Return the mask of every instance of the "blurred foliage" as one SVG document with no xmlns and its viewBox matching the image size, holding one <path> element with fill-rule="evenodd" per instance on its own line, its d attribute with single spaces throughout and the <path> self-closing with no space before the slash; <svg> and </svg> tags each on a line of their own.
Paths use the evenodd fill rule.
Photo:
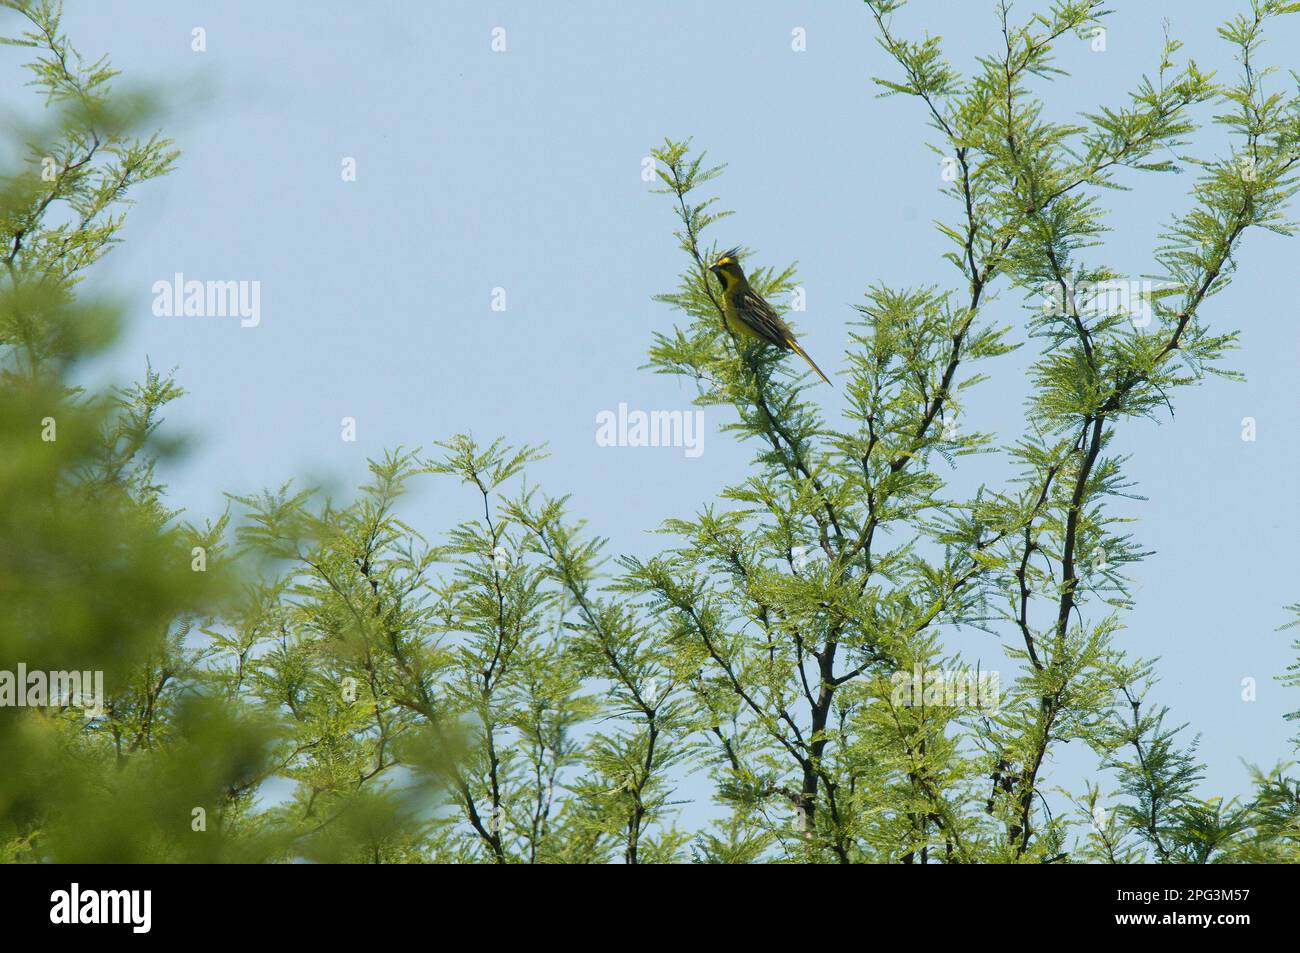
<svg viewBox="0 0 1300 953">
<path fill-rule="evenodd" d="M 48 124 L 24 130 L 27 163 L 5 173 L 0 191 L 0 412 L 0 602 L 0 658 L 8 671 L 102 671 L 105 693 L 101 712 L 69 704 L 55 707 L 0 707 L 0 852 L 7 860 L 100 861 L 208 861 L 262 858 L 267 849 L 242 830 L 247 797 L 236 794 L 263 770 L 277 729 L 262 713 L 240 711 L 213 694 L 191 637 L 234 589 L 220 557 L 222 525 L 192 526 L 167 509 L 153 475 L 155 462 L 168 448 L 154 437 L 162 408 L 182 393 L 171 377 L 148 370 L 142 383 L 94 394 L 71 383 L 76 371 L 114 340 L 122 314 L 112 303 L 73 293 L 84 274 L 115 242 L 127 200 L 139 185 L 168 172 L 177 154 L 168 140 L 133 132 L 152 119 L 144 98 L 112 96 L 112 71 L 101 61 L 86 65 L 62 37 L 57 4 L 8 2 L 25 29 L 5 42 L 34 50 L 31 84 L 47 103 Z M 212 563 L 205 572 L 193 570 L 199 551 Z"/>
</svg>

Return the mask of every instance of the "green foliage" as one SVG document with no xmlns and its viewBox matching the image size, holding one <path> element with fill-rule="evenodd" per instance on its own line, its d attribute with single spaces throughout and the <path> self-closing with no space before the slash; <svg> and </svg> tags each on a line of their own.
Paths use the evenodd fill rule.
<svg viewBox="0 0 1300 953">
<path fill-rule="evenodd" d="M 0 656 L 37 668 L 105 671 L 106 708 L 90 718 L 72 706 L 0 708 L 0 787 L 0 858 L 13 861 L 82 860 L 566 863 L 948 862 L 1294 862 L 1300 825 L 1300 785 L 1285 765 L 1257 772 L 1249 799 L 1204 798 L 1196 745 L 1152 703 L 1156 665 L 1123 649 L 1129 568 L 1147 555 L 1111 506 L 1134 491 L 1112 446 L 1119 428 L 1170 406 L 1179 388 L 1221 373 L 1235 335 L 1210 328 L 1205 306 L 1232 278 L 1242 235 L 1253 226 L 1285 234 L 1300 148 L 1300 98 L 1272 91 L 1259 61 L 1265 24 L 1297 5 L 1261 0 L 1219 31 L 1242 65 L 1230 83 L 1202 72 L 1173 38 L 1127 100 L 1062 123 L 1049 117 L 1040 88 L 1065 76 L 1053 59 L 1057 44 L 1088 35 L 1107 13 L 1096 1 L 1064 0 L 1020 24 L 1001 6 L 1002 45 L 965 76 L 945 60 L 941 39 L 907 40 L 895 28 L 899 0 L 867 0 L 883 48 L 898 68 L 880 90 L 916 100 L 952 170 L 944 276 L 923 287 L 890 287 L 869 275 L 848 336 L 842 417 L 830 421 L 811 398 L 802 364 L 728 332 L 711 273 L 722 169 L 670 139 L 654 152 L 686 264 L 665 302 L 680 324 L 653 337 L 648 368 L 689 381 L 697 402 L 734 413 L 726 429 L 754 452 L 746 472 L 692 514 L 664 521 L 657 554 L 609 559 L 610 544 L 525 478 L 541 451 L 455 437 L 426 451 L 398 449 L 371 463 L 369 480 L 347 501 L 291 485 L 231 499 L 232 513 L 199 527 L 168 508 L 155 477 L 161 410 L 182 391 L 151 367 L 137 386 L 91 395 L 69 384 L 75 365 L 115 339 L 116 309 L 74 292 L 82 273 L 115 242 L 128 193 L 171 168 L 176 153 L 165 138 L 137 135 L 146 102 L 118 95 L 106 61 L 83 64 L 61 33 L 57 4 L 2 0 L 28 27 L 8 43 L 35 50 L 32 77 L 58 121 L 28 135 L 27 161 L 0 189 L 0 425 L 8 452 L 0 466 Z M 1134 173 L 1189 173 L 1189 197 L 1144 261 L 1100 261 L 1106 205 Z M 964 428 L 962 405 L 1014 347 L 1033 348 L 1022 435 L 1010 442 Z M 464 497 L 464 519 L 429 539 L 402 517 L 406 493 L 433 481 Z M 1148 327 L 1103 306 L 1106 282 L 1159 270 Z M 947 480 L 968 454 L 997 454 L 1014 477 L 964 497 Z M 1070 741 L 1091 752 L 1096 774 L 1079 792 L 1045 783 L 1055 751 Z M 742 248 L 752 286 L 778 307 L 796 282 L 794 265 L 760 265 Z M 1219 158 L 1187 155 L 1206 110 L 1232 143 Z M 682 791 L 702 788 L 713 797 L 709 824 L 682 829 Z M 992 314 L 995 294 L 1025 297 L 1022 328 Z M 975 629 L 1001 657 L 968 656 L 958 635 Z"/>
</svg>

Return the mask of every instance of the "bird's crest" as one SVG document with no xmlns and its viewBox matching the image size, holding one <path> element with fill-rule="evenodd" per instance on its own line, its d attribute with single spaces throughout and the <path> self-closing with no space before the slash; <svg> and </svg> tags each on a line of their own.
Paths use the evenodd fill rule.
<svg viewBox="0 0 1300 953">
<path fill-rule="evenodd" d="M 737 264 L 737 260 L 741 248 L 737 246 L 721 254 L 715 262 L 715 266 L 721 266 L 731 264 Z"/>
</svg>

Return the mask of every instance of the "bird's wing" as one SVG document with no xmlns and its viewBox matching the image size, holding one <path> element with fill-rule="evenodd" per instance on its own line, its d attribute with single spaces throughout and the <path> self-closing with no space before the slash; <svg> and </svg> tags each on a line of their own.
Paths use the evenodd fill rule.
<svg viewBox="0 0 1300 953">
<path fill-rule="evenodd" d="M 743 296 L 740 309 L 740 313 L 749 325 L 764 339 L 784 349 L 793 351 L 802 357 L 825 382 L 834 386 L 803 348 L 798 344 L 791 330 L 770 306 L 759 296 L 748 289 Z"/>
<path fill-rule="evenodd" d="M 789 349 L 794 335 L 771 306 L 760 296 L 748 288 L 741 297 L 738 310 L 740 317 L 761 337 L 773 344 L 785 349 Z"/>
</svg>

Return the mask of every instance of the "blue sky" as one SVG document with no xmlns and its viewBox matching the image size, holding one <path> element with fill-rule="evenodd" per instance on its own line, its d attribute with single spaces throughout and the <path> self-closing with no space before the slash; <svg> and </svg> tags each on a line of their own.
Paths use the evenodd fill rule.
<svg viewBox="0 0 1300 953">
<path fill-rule="evenodd" d="M 552 457 L 531 472 L 552 493 L 573 493 L 572 505 L 618 552 L 649 553 L 659 520 L 690 513 L 742 473 L 751 452 L 718 432 L 728 414 L 707 408 L 703 455 L 690 459 L 681 448 L 598 447 L 595 415 L 616 408 L 689 409 L 688 385 L 641 370 L 652 333 L 677 319 L 651 296 L 670 289 L 682 264 L 669 203 L 641 181 L 642 158 L 666 136 L 688 138 L 730 167 L 715 188 L 735 214 L 712 233 L 721 244 L 747 244 L 761 263 L 798 261 L 809 308 L 798 320 L 803 344 L 830 375 L 842 367 L 852 309 L 870 285 L 958 284 L 931 220 L 951 213 L 917 102 L 876 98 L 871 76 L 892 74 L 862 3 L 488 3 L 72 2 L 64 23 L 83 53 L 108 53 L 126 80 L 165 85 L 174 95 L 167 129 L 184 153 L 173 175 L 140 191 L 123 239 L 97 278 L 128 302 L 131 330 L 112 358 L 119 375 L 174 366 L 188 394 L 169 414 L 169 430 L 194 436 L 193 452 L 165 472 L 174 501 L 197 516 L 218 514 L 226 491 L 250 493 L 293 476 L 345 489 L 362 479 L 366 458 L 398 445 L 424 446 L 457 432 L 549 445 Z M 1249 376 L 1245 385 L 1215 379 L 1176 395 L 1176 419 L 1125 424 L 1117 439 L 1145 501 L 1125 505 L 1138 541 L 1157 553 L 1136 568 L 1137 601 L 1122 642 L 1134 654 L 1163 657 L 1158 698 L 1202 734 L 1210 791 L 1232 793 L 1245 789 L 1243 760 L 1268 765 L 1290 752 L 1283 712 L 1300 706 L 1274 679 L 1293 660 L 1282 605 L 1300 599 L 1294 555 L 1300 512 L 1292 503 L 1300 458 L 1296 243 L 1258 232 L 1246 237 L 1235 282 L 1205 312 L 1214 327 L 1243 332 L 1229 365 Z M 1214 27 L 1241 2 L 1117 3 L 1104 52 L 1067 42 L 1059 62 L 1076 75 L 1040 87 L 1055 118 L 1115 103 L 1158 61 L 1164 19 L 1203 68 L 1235 69 Z M 1123 274 L 1148 275 L 1158 228 L 1185 201 L 1189 178 L 1123 173 L 1104 255 Z M 261 282 L 261 324 L 243 329 L 235 319 L 154 317 L 151 286 L 179 271 L 188 278 Z M 999 39 L 992 2 L 916 2 L 896 21 L 903 34 L 941 33 L 952 61 L 963 69 Z M 967 424 L 1013 442 L 1021 432 L 1027 349 L 1001 360 L 965 407 Z M 432 482 L 410 502 L 411 521 L 430 535 L 472 512 L 473 501 L 449 483 Z M 1003 458 L 963 463 L 953 480 L 958 489 L 1007 477 Z M 1300 44 L 1300 23 L 1273 28 L 1263 58 L 1283 65 Z M 963 631 L 963 655 L 998 657 L 991 637 Z M 1024 322 L 1016 295 L 1004 294 L 989 312 L 1007 323 Z M 22 51 L 1 49 L 0 68 L 11 91 Z M 340 440 L 340 418 L 357 419 L 357 442 Z M 1258 701 L 1241 701 L 1241 678 L 1258 679 Z M 824 387 L 815 392 L 833 416 L 842 398 Z M 1245 416 L 1257 419 L 1257 441 L 1240 439 Z M 205 29 L 207 52 L 191 51 L 193 28 Z M 343 158 L 356 159 L 356 182 L 341 180 Z M 505 28 L 506 53 L 490 49 L 495 27 Z M 793 28 L 806 30 L 806 52 L 791 50 Z M 506 288 L 506 311 L 490 308 L 495 287 Z M 4 108 L 26 105 L 12 91 Z"/>
</svg>

